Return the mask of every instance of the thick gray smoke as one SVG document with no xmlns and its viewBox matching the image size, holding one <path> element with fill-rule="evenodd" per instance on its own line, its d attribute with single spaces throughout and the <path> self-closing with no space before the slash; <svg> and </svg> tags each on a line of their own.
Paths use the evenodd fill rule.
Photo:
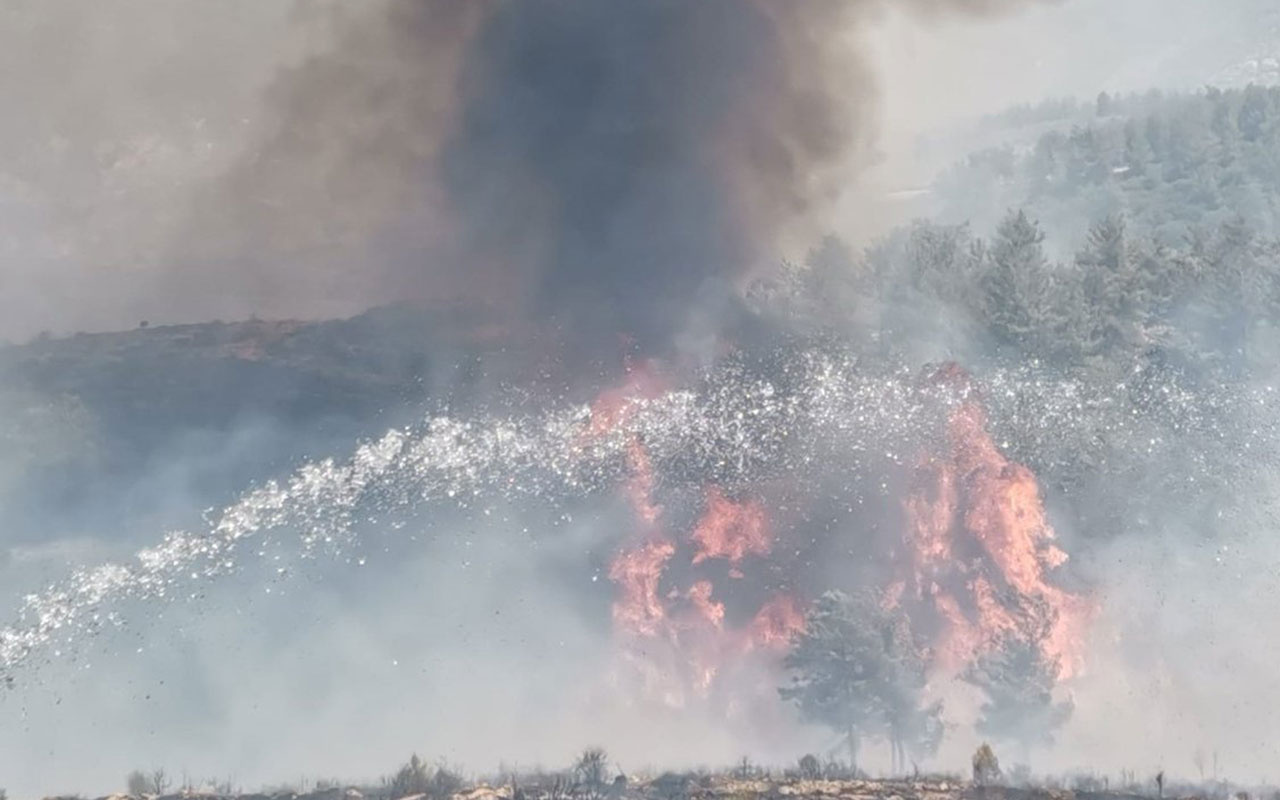
<svg viewBox="0 0 1280 800">
<path fill-rule="evenodd" d="M 224 226 L 208 257 L 224 264 L 303 258 L 309 271 L 354 271 L 376 278 L 395 298 L 461 298 L 556 321 L 581 343 L 623 334 L 660 348 L 697 313 L 712 314 L 741 275 L 777 257 L 779 240 L 836 200 L 839 183 L 869 161 L 876 132 L 877 87 L 864 55 L 859 29 L 884 9 L 882 2 L 687 0 L 532 0 L 433 0 L 385 6 L 378 13 L 337 20 L 334 48 L 283 74 L 270 95 L 279 115 L 277 135 L 232 177 L 227 187 L 194 217 L 195 227 Z M 1026 3 L 952 1 L 908 4 L 920 16 L 986 14 Z M 235 291 L 259 292 L 269 287 L 240 285 Z"/>
<path fill-rule="evenodd" d="M 268 4 L 231 0 L 211 6 L 162 0 L 123 0 L 93 11 L 74 0 L 12 0 L 0 25 L 5 67 L 0 92 L 12 112 L 0 126 L 5 212 L 0 230 L 6 290 L 0 298 L 0 340 L 27 340 L 44 329 L 59 334 L 216 319 L 346 316 L 405 296 L 525 300 L 530 287 L 514 284 L 511 259 L 484 265 L 459 253 L 459 222 L 443 189 L 438 154 L 459 126 L 458 79 L 470 47 L 495 5 L 490 2 L 300 0 Z M 800 254 L 810 243 L 809 229 L 866 242 L 916 213 L 885 193 L 926 184 L 937 171 L 975 148 L 970 141 L 920 152 L 917 135 L 1019 102 L 1066 94 L 1091 97 L 1102 91 L 1201 86 L 1242 49 L 1239 40 L 1265 39 L 1254 0 L 1214 4 L 1167 0 L 977 3 L 831 1 L 816 12 L 838 23 L 782 27 L 788 62 L 777 77 L 809 92 L 850 139 L 812 163 L 795 162 L 796 184 L 739 189 L 742 176 L 722 181 L 735 195 L 732 220 L 744 221 L 761 261 Z M 729 133 L 791 131 L 792 117 L 768 106 L 769 93 L 750 94 L 757 117 L 722 125 Z M 812 3 L 756 3 L 802 23 Z M 713 152 L 730 155 L 736 139 L 725 134 Z M 881 149 L 890 161 L 857 173 Z M 709 46 L 696 64 L 712 64 L 719 57 Z M 798 191 L 805 213 L 788 204 Z M 821 219 L 831 199 L 833 220 Z"/>
<path fill-rule="evenodd" d="M 825 32 L 838 27 L 843 5 L 827 3 L 772 4 L 726 0 L 692 3 L 681 0 L 585 2 L 496 3 L 467 52 L 459 83 L 460 119 L 441 155 L 444 187 L 461 218 L 462 240 L 470 258 L 532 282 L 536 308 L 593 331 L 609 328 L 653 340 L 685 322 L 684 314 L 700 292 L 743 271 L 778 223 L 808 205 L 810 175 L 821 174 L 856 141 L 847 125 L 866 115 L 866 92 L 856 77 L 851 91 L 837 96 L 825 56 Z"/>
</svg>

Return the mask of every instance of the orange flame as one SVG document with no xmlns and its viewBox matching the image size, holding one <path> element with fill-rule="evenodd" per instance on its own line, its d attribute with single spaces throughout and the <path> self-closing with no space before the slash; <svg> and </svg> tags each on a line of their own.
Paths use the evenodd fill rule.
<svg viewBox="0 0 1280 800">
<path fill-rule="evenodd" d="M 752 501 L 737 503 L 726 498 L 722 490 L 712 486 L 707 493 L 707 509 L 690 537 L 696 548 L 692 563 L 697 564 L 709 559 L 721 558 L 729 561 L 734 567 L 732 574 L 736 577 L 742 577 L 736 566 L 748 555 L 766 555 L 770 552 L 772 543 L 765 521 L 765 511 L 758 502 Z"/>
<path fill-rule="evenodd" d="M 1034 644 L 1062 678 L 1070 677 L 1082 666 L 1083 629 L 1092 611 L 1086 600 L 1055 584 L 1055 571 L 1067 560 L 1049 523 L 1035 476 L 1026 466 L 1009 461 L 991 438 L 984 410 L 959 368 L 943 369 L 937 377 L 958 385 L 961 400 L 947 416 L 944 445 L 917 462 L 908 493 L 902 498 L 904 571 L 886 582 L 881 599 L 887 607 L 907 606 L 914 622 L 933 620 L 936 626 L 932 651 L 938 670 L 952 676 L 1009 637 Z M 646 694 L 678 708 L 695 698 L 707 698 L 725 671 L 749 656 L 771 673 L 805 623 L 805 605 L 786 591 L 774 591 L 745 624 L 731 623 L 720 588 L 699 568 L 682 584 L 672 564 L 702 565 L 714 561 L 726 563 L 731 578 L 741 578 L 748 563 L 773 555 L 776 535 L 762 501 L 730 497 L 719 485 L 706 487 L 703 507 L 687 536 L 674 535 L 663 528 L 667 511 L 656 497 L 659 487 L 651 456 L 638 437 L 626 449 L 627 475 L 619 489 L 639 522 L 636 541 L 616 554 L 608 574 L 617 588 L 612 612 L 624 657 L 642 679 Z M 602 394 L 593 408 L 592 433 L 601 436 L 624 421 L 640 398 L 652 396 L 662 384 L 647 368 L 630 369 L 625 385 Z"/>
<path fill-rule="evenodd" d="M 636 363 L 628 358 L 624 368 L 625 376 L 621 384 L 600 393 L 591 406 L 591 434 L 602 435 L 620 424 L 634 408 L 638 401 L 658 396 L 665 389 L 665 382 L 658 374 L 655 366 L 650 362 Z"/>
<path fill-rule="evenodd" d="M 636 514 L 649 529 L 657 524 L 662 513 L 662 507 L 654 502 L 653 497 L 655 478 L 651 460 L 647 450 L 638 439 L 633 439 L 629 444 L 627 450 L 627 463 L 630 475 L 624 486 L 624 493 Z"/>
<path fill-rule="evenodd" d="M 610 577 L 619 587 L 620 594 L 613 607 L 613 618 L 620 628 L 645 636 L 655 636 L 659 634 L 667 618 L 666 602 L 659 595 L 659 583 L 667 563 L 675 553 L 675 545 L 664 539 L 649 542 L 620 554 L 613 562 L 610 569 Z"/>
<path fill-rule="evenodd" d="M 696 694 L 705 694 L 725 661 L 752 651 L 777 652 L 784 649 L 794 634 L 803 629 L 804 614 L 797 600 L 784 592 L 775 595 L 758 610 L 750 623 L 739 629 L 726 626 L 724 603 L 717 598 L 713 582 L 700 578 L 683 590 L 674 588 L 664 593 L 658 588 L 678 548 L 668 537 L 651 533 L 649 540 L 621 551 L 614 559 L 609 575 L 619 588 L 612 613 L 621 633 L 651 650 L 658 642 L 677 649 L 686 668 L 689 686 Z M 771 547 L 764 508 L 756 501 L 733 502 L 718 487 L 708 489 L 706 510 L 689 538 L 692 565 L 711 559 L 723 559 L 735 566 L 731 575 L 740 575 L 736 566 L 751 555 L 766 555 Z M 660 508 L 644 492 L 636 496 L 635 488 L 653 486 L 644 476 L 645 458 L 632 458 L 633 474 L 624 488 L 642 521 L 652 523 L 647 510 Z M 687 692 L 664 689 L 666 697 L 684 697 Z"/>
<path fill-rule="evenodd" d="M 794 596 L 787 594 L 778 594 L 766 603 L 756 615 L 751 624 L 747 640 L 750 646 L 784 652 L 790 645 L 795 636 L 805 629 L 805 613 Z"/>
<path fill-rule="evenodd" d="M 726 663 L 753 650 L 776 653 L 784 649 L 794 634 L 803 628 L 804 616 L 795 598 L 779 593 L 760 608 L 750 623 L 739 630 L 726 626 L 726 609 L 710 579 L 695 580 L 684 590 L 673 588 L 663 594 L 661 587 L 668 566 L 678 551 L 675 542 L 659 529 L 664 509 L 654 500 L 655 480 L 649 453 L 638 439 L 628 447 L 627 463 L 629 474 L 621 489 L 645 531 L 644 541 L 618 552 L 608 574 L 619 589 L 612 609 L 616 626 L 630 646 L 628 656 L 650 693 L 672 706 L 683 707 L 690 697 L 706 697 Z M 740 502 L 729 499 L 719 487 L 707 489 L 705 510 L 688 538 L 689 564 L 696 565 L 715 558 L 730 562 L 732 577 L 741 577 L 739 566 L 747 557 L 768 555 L 772 546 L 764 506 L 753 500 Z M 623 410 L 605 415 L 615 424 L 628 405 L 610 396 L 607 408 Z"/>
<path fill-rule="evenodd" d="M 1052 583 L 1052 572 L 1068 558 L 1054 543 L 1055 534 L 1047 519 L 1037 481 L 1030 469 L 1005 459 L 988 432 L 985 412 L 976 399 L 967 395 L 948 417 L 946 455 L 923 459 L 916 472 L 914 491 L 902 502 L 913 572 L 910 581 L 917 597 L 932 605 L 944 628 L 938 652 L 945 670 L 955 671 L 1008 635 L 1036 644 L 1048 662 L 1057 665 L 1059 678 L 1071 677 L 1082 665 L 1082 630 L 1089 614 L 1087 602 Z M 955 370 L 942 375 L 954 379 Z"/>
</svg>

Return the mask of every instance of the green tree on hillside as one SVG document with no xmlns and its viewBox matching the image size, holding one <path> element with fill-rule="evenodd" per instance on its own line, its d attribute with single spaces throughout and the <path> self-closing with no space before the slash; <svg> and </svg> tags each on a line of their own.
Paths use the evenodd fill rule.
<svg viewBox="0 0 1280 800">
<path fill-rule="evenodd" d="M 1051 347 L 1060 321 L 1055 298 L 1057 279 L 1044 251 L 1044 234 L 1039 225 L 1022 210 L 1009 212 L 999 226 L 987 254 L 986 266 L 979 280 L 983 295 L 982 308 L 987 326 L 998 341 L 1032 352 L 1044 351 Z"/>
</svg>

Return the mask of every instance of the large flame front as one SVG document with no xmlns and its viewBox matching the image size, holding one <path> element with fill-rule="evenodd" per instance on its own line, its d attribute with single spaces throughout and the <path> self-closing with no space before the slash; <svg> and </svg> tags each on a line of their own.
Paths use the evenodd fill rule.
<svg viewBox="0 0 1280 800">
<path fill-rule="evenodd" d="M 669 568 L 677 558 L 692 566 L 725 563 L 730 580 L 743 579 L 742 565 L 748 560 L 769 557 L 774 542 L 764 505 L 757 499 L 732 499 L 721 486 L 708 485 L 701 515 L 686 535 L 677 538 L 666 530 L 663 507 L 654 496 L 657 483 L 648 451 L 640 440 L 632 439 L 627 449 L 627 474 L 620 491 L 638 521 L 632 543 L 615 555 L 608 574 L 618 588 L 612 615 L 626 656 L 650 693 L 672 706 L 682 706 L 695 697 L 706 697 L 727 662 L 753 652 L 784 653 L 794 633 L 802 628 L 804 615 L 800 602 L 787 592 L 773 592 L 744 626 L 727 623 L 725 606 L 711 577 L 698 575 L 683 583 L 668 577 Z M 624 385 L 603 393 L 592 407 L 593 431 L 601 434 L 624 420 L 637 400 L 654 395 L 664 383 L 654 377 L 651 366 L 629 364 Z"/>
<path fill-rule="evenodd" d="M 945 452 L 923 455 L 917 465 L 912 490 L 903 502 L 910 565 L 905 579 L 891 588 L 891 600 L 897 603 L 908 588 L 917 607 L 936 614 L 942 624 L 935 651 L 941 668 L 954 674 L 985 652 L 1013 639 L 1032 645 L 1063 679 L 1072 676 L 1083 664 L 1082 639 L 1090 608 L 1084 599 L 1056 585 L 1050 576 L 1068 560 L 1048 522 L 1036 477 L 1027 467 L 1009 461 L 998 449 L 989 432 L 985 410 L 962 377 L 962 397 L 947 419 Z M 946 374 L 954 380 L 959 371 L 952 367 Z"/>
<path fill-rule="evenodd" d="M 878 587 L 886 605 L 905 609 L 915 630 L 932 638 L 933 675 L 952 679 L 985 653 L 1013 639 L 1035 646 L 1059 678 L 1068 678 L 1082 666 L 1081 639 L 1089 608 L 1084 600 L 1055 584 L 1052 576 L 1068 557 L 1055 543 L 1034 474 L 1003 456 L 989 433 L 985 411 L 960 371 L 954 368 L 939 375 L 961 385 L 946 419 L 945 436 L 915 463 L 900 501 L 902 546 L 895 549 Z M 666 511 L 655 495 L 658 484 L 647 449 L 635 439 L 628 448 L 627 475 L 620 490 L 638 521 L 629 544 L 617 553 L 608 572 L 617 589 L 612 613 L 622 652 L 643 679 L 647 692 L 677 707 L 695 698 L 708 696 L 727 666 L 748 656 L 776 674 L 794 636 L 805 628 L 805 600 L 791 591 L 777 588 L 755 592 L 757 607 L 732 625 L 724 602 L 731 583 L 746 582 L 746 565 L 775 565 L 776 533 L 762 495 L 706 485 L 695 524 L 673 534 Z M 625 385 L 602 395 L 593 410 L 593 430 L 603 433 L 619 423 L 637 399 L 653 395 L 662 384 L 646 369 L 630 369 Z"/>
<path fill-rule="evenodd" d="M 804 626 L 800 603 L 786 592 L 777 592 L 764 602 L 746 625 L 734 627 L 727 623 L 725 605 L 711 579 L 702 576 L 682 586 L 668 578 L 668 569 L 679 554 L 690 566 L 718 560 L 728 564 L 730 580 L 743 578 L 740 566 L 746 559 L 767 557 L 773 547 L 763 507 L 757 500 L 731 501 L 719 487 L 709 487 L 704 513 L 685 541 L 677 542 L 660 527 L 661 510 L 648 495 L 635 492 L 636 487 L 653 484 L 645 474 L 648 458 L 632 457 L 632 467 L 637 470 L 625 491 L 642 526 L 636 543 L 618 553 L 611 566 L 609 576 L 619 588 L 612 614 L 632 662 L 641 662 L 647 683 L 670 705 L 682 705 L 692 696 L 706 696 L 726 662 L 755 651 L 778 653 L 786 650 L 792 635 Z"/>
</svg>

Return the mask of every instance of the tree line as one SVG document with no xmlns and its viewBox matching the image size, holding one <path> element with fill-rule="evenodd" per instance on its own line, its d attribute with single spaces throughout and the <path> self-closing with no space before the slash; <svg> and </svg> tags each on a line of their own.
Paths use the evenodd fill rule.
<svg viewBox="0 0 1280 800">
<path fill-rule="evenodd" d="M 837 335 L 865 356 L 888 362 L 953 357 L 975 366 L 1033 361 L 1066 372 L 1128 371 L 1136 364 L 1157 364 L 1202 380 L 1239 376 L 1274 363 L 1280 311 L 1280 241 L 1264 236 L 1239 218 L 1191 232 L 1179 246 L 1167 245 L 1132 225 L 1124 216 L 1106 216 L 1091 227 L 1081 247 L 1068 259 L 1053 259 L 1046 250 L 1044 227 L 1024 210 L 1009 211 L 988 238 L 976 237 L 969 226 L 920 221 L 900 230 L 858 257 L 838 239 L 827 239 L 800 265 L 785 265 L 780 274 L 755 286 L 753 296 L 768 312 L 776 312 L 810 331 Z"/>
<path fill-rule="evenodd" d="M 929 696 L 930 647 L 901 609 L 885 606 L 883 598 L 869 591 L 851 594 L 832 590 L 822 595 L 807 614 L 805 630 L 797 636 L 784 662 L 792 681 L 778 690 L 783 699 L 792 702 L 804 719 L 827 726 L 840 735 L 851 768 L 856 774 L 861 748 L 867 740 L 880 740 L 889 746 L 892 774 L 903 775 L 937 753 L 945 732 L 942 701 Z M 1010 637 L 985 652 L 959 676 L 980 691 L 984 698 L 976 728 L 980 734 L 1014 744 L 1025 765 L 1033 746 L 1052 744 L 1055 731 L 1071 716 L 1072 704 L 1053 696 L 1059 668 L 1032 643 Z"/>
<path fill-rule="evenodd" d="M 1135 226 L 1165 244 L 1178 245 L 1191 227 L 1211 228 L 1238 217 L 1264 237 L 1280 233 L 1280 88 L 1254 86 L 1233 90 L 1208 89 L 1192 94 L 1149 93 L 1127 96 L 1099 95 L 1090 114 L 1078 104 L 1057 102 L 1018 110 L 988 124 L 1012 129 L 1035 122 L 1048 129 L 1031 143 L 1002 145 L 974 153 L 938 180 L 945 220 L 970 220 L 982 226 L 992 225 L 1007 206 L 1024 206 L 1068 241 L 1078 241 L 1088 223 L 1103 216 L 1124 214 Z"/>
</svg>

